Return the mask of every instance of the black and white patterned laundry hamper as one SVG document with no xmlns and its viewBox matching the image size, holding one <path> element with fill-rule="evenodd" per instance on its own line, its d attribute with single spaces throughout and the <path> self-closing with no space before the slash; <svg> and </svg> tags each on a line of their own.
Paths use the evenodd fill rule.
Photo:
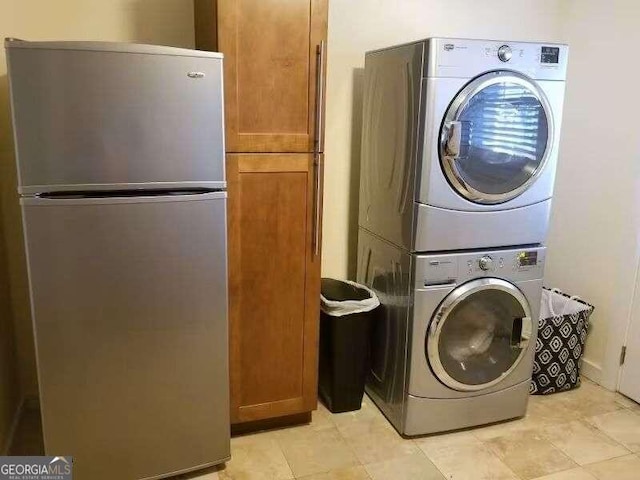
<svg viewBox="0 0 640 480">
<path fill-rule="evenodd" d="M 558 290 L 543 288 L 538 334 L 536 344 L 534 365 L 530 393 L 539 395 L 555 393 L 572 389 L 580 386 L 580 370 L 585 342 L 589 328 L 589 318 L 595 307 L 574 296 L 572 297 Z"/>
</svg>

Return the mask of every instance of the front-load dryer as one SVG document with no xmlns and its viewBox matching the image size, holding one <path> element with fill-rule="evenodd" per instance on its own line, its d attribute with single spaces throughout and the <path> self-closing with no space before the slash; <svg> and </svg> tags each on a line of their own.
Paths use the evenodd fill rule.
<svg viewBox="0 0 640 480">
<path fill-rule="evenodd" d="M 546 247 L 527 247 L 430 254 L 412 254 L 360 228 L 358 280 L 374 289 L 381 299 L 381 307 L 377 309 L 372 338 L 371 368 L 366 391 L 401 434 L 411 436 L 465 428 L 525 416 L 535 349 Z"/>
<path fill-rule="evenodd" d="M 560 44 L 433 38 L 366 54 L 364 80 L 359 225 L 409 251 L 421 252 L 543 243 L 546 237 L 558 153 L 568 51 L 568 46 Z"/>
</svg>

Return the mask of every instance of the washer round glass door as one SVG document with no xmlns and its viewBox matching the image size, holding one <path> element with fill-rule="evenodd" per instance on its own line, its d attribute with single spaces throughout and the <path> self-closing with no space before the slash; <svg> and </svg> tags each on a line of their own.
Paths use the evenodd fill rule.
<svg viewBox="0 0 640 480">
<path fill-rule="evenodd" d="M 451 388 L 462 391 L 473 391 L 485 389 L 497 384 L 513 371 L 525 356 L 533 329 L 530 307 L 526 298 L 517 287 L 506 281 L 495 278 L 483 278 L 471 281 L 458 287 L 447 296 L 433 316 L 427 332 L 426 353 L 431 368 L 440 381 Z"/>
<path fill-rule="evenodd" d="M 525 76 L 512 71 L 497 71 L 481 75 L 465 86 L 451 103 L 445 115 L 441 130 L 439 151 L 442 168 L 449 182 L 460 195 L 471 201 L 482 204 L 495 204 L 510 200 L 521 194 L 533 183 L 544 167 L 549 153 L 553 137 L 553 125 L 550 107 L 545 95 L 536 84 Z"/>
</svg>

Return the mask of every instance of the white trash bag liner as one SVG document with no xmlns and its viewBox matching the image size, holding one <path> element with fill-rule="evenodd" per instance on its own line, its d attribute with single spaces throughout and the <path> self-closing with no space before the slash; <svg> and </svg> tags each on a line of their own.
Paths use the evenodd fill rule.
<svg viewBox="0 0 640 480">
<path fill-rule="evenodd" d="M 582 302 L 578 296 L 565 296 L 556 288 L 548 290 L 543 288 L 542 295 L 540 318 L 547 318 L 568 315 L 573 315 L 587 309 L 589 307 Z"/>
<path fill-rule="evenodd" d="M 339 317 L 352 314 L 368 312 L 381 305 L 378 298 L 374 291 L 365 286 L 358 283 L 346 280 L 341 280 L 339 281 L 351 285 L 356 288 L 365 291 L 369 293 L 369 298 L 362 300 L 351 300 L 339 301 L 329 300 L 321 294 L 321 311 L 328 315 L 335 317 Z"/>
</svg>

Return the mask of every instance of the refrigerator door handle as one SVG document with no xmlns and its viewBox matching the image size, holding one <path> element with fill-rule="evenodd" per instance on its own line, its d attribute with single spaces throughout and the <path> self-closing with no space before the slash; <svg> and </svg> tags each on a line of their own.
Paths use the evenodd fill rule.
<svg viewBox="0 0 640 480">
<path fill-rule="evenodd" d="M 227 191 L 216 191 L 214 192 L 185 193 L 154 195 L 145 195 L 144 191 L 137 195 L 126 195 L 80 196 L 69 195 L 69 196 L 49 196 L 21 197 L 20 204 L 28 206 L 92 205 L 117 204 L 152 203 L 173 202 L 192 201 L 198 201 L 220 199 L 227 199 Z"/>
</svg>

